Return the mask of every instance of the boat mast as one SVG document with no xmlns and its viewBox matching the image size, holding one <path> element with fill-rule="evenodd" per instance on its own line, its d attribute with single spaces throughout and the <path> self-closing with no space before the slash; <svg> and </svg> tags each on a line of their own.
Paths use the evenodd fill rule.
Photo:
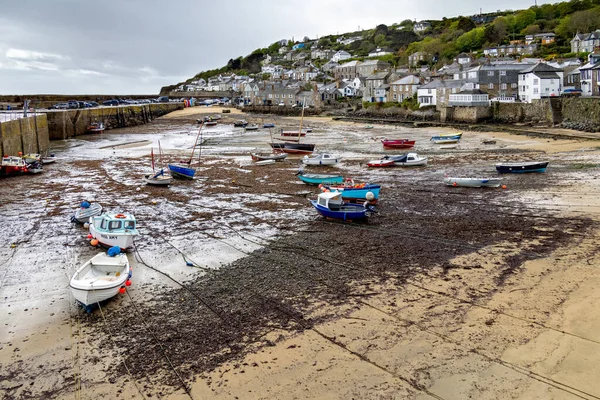
<svg viewBox="0 0 600 400">
<path fill-rule="evenodd" d="M 195 140 L 190 158 L 188 162 L 188 165 L 191 165 L 192 160 L 194 155 L 195 149 L 196 148 L 199 136 L 201 135 L 202 129 L 204 123 L 203 121 L 200 125 L 198 133 Z"/>
<path fill-rule="evenodd" d="M 302 130 L 303 119 L 305 104 L 305 96 L 303 99 L 301 116 L 300 125 L 298 135 L 298 144 L 300 141 Z"/>
</svg>

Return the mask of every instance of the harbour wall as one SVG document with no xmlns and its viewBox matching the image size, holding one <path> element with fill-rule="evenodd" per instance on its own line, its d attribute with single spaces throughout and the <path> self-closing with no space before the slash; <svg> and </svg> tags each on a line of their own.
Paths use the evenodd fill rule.
<svg viewBox="0 0 600 400">
<path fill-rule="evenodd" d="M 94 122 L 103 122 L 106 130 L 141 125 L 149 122 L 156 118 L 169 113 L 173 111 L 183 109 L 185 105 L 181 102 L 175 103 L 163 103 L 94 108 L 67 110 L 50 110 L 46 112 L 49 136 L 50 140 L 66 139 L 86 133 L 86 129 L 88 125 Z"/>
<path fill-rule="evenodd" d="M 95 101 L 101 104 L 104 101 L 118 98 L 137 99 L 146 99 L 157 98 L 157 95 L 96 95 L 92 94 L 88 95 L 69 95 L 47 94 L 36 94 L 32 95 L 0 95 L 0 104 L 6 104 L 10 105 L 14 108 L 22 108 L 25 100 L 29 100 L 29 104 L 31 108 L 48 108 L 53 105 L 59 103 L 66 102 L 70 100 L 81 101 Z"/>
<path fill-rule="evenodd" d="M 21 152 L 22 154 L 35 153 L 44 154 L 49 148 L 49 133 L 47 119 L 45 114 L 36 114 L 36 115 L 9 120 L 4 122 L 0 122 L 0 149 L 3 155 L 11 155 L 16 156 Z"/>
</svg>

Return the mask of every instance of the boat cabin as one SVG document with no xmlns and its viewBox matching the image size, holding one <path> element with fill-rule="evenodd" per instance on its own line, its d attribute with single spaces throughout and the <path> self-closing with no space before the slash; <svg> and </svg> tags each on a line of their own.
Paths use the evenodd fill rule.
<svg viewBox="0 0 600 400">
<path fill-rule="evenodd" d="M 418 153 L 408 153 L 406 156 L 406 161 L 416 161 L 420 160 L 417 154 Z"/>
<path fill-rule="evenodd" d="M 1 165 L 6 166 L 23 166 L 24 164 L 22 157 L 16 156 L 4 156 L 1 161 Z"/>
<path fill-rule="evenodd" d="M 105 214 L 100 217 L 101 219 L 100 226 L 96 225 L 99 229 L 111 232 L 112 231 L 134 231 L 136 228 L 136 221 L 135 217 L 131 214 Z"/>
<path fill-rule="evenodd" d="M 335 210 L 340 209 L 343 204 L 342 193 L 336 191 L 331 192 L 323 192 L 318 195 L 317 204 L 331 210 Z"/>
</svg>

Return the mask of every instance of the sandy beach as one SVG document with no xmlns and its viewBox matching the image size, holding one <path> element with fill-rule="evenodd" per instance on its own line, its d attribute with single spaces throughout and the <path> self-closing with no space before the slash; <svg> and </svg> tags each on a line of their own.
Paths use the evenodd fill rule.
<svg viewBox="0 0 600 400">
<path fill-rule="evenodd" d="M 306 199 L 315 198 L 319 189 L 300 183 L 294 175 L 301 159 L 291 157 L 280 163 L 262 167 L 251 164 L 249 151 L 269 151 L 268 143 L 280 128 L 295 128 L 300 118 L 244 114 L 233 108 L 216 127 L 203 128 L 203 144 L 194 150 L 199 118 L 220 113 L 222 107 L 194 107 L 169 114 L 146 125 L 51 143 L 58 160 L 40 175 L 6 178 L 0 196 L 0 212 L 6 229 L 0 235 L 0 397 L 7 399 L 90 399 L 101 398 L 146 399 L 591 399 L 600 398 L 600 343 L 598 251 L 600 200 L 600 141 L 548 137 L 517 135 L 501 132 L 465 132 L 456 149 L 442 150 L 428 140 L 433 134 L 457 132 L 449 128 L 411 128 L 379 124 L 366 131 L 364 123 L 335 121 L 326 117 L 303 118 L 303 124 L 315 130 L 302 140 L 315 142 L 319 150 L 340 153 L 345 159 L 338 167 L 326 168 L 361 181 L 381 183 L 383 187 L 376 214 L 365 224 L 331 222 L 318 217 Z M 73 299 L 67 283 L 76 268 L 101 250 L 89 246 L 86 229 L 68 221 L 83 199 L 101 202 L 106 209 L 134 211 L 142 233 L 129 257 L 133 270 L 133 286 L 88 315 Z M 497 176 L 494 164 L 503 160 L 549 160 L 547 173 L 502 175 L 504 188 L 457 188 L 443 185 L 444 176 Z M 140 178 L 151 170 L 150 151 L 160 140 L 164 164 L 191 156 L 198 173 L 194 182 L 177 182 L 168 189 L 146 187 Z M 414 151 L 430 159 L 424 168 L 368 169 L 365 162 L 383 155 L 380 138 L 409 137 L 417 141 Z M 276 129 L 246 132 L 229 124 L 242 118 L 254 123 L 275 122 Z"/>
</svg>

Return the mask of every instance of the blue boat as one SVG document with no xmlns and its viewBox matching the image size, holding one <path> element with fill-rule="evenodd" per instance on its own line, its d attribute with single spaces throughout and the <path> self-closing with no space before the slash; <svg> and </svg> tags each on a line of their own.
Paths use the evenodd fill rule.
<svg viewBox="0 0 600 400">
<path fill-rule="evenodd" d="M 430 140 L 434 142 L 436 144 L 442 144 L 457 143 L 462 137 L 462 133 L 458 133 L 460 134 L 444 134 L 433 136 L 432 136 Z"/>
<path fill-rule="evenodd" d="M 325 192 L 319 194 L 317 200 L 309 200 L 318 213 L 327 218 L 337 219 L 345 221 L 362 220 L 366 219 L 369 213 L 375 211 L 371 208 L 366 208 L 365 206 L 358 204 L 352 204 L 343 202 L 340 192 L 335 191 L 333 192 Z"/>
<path fill-rule="evenodd" d="M 263 128 L 274 128 L 275 126 L 275 124 L 273 123 L 264 123 L 263 126 Z"/>
<path fill-rule="evenodd" d="M 172 164 L 168 164 L 168 167 L 171 173 L 171 174 L 174 178 L 187 179 L 193 179 L 196 171 L 195 168 L 184 167 L 179 165 Z"/>
<path fill-rule="evenodd" d="M 343 200 L 352 201 L 366 200 L 373 204 L 377 202 L 381 188 L 381 185 L 375 184 L 355 184 L 352 180 L 348 181 L 343 185 L 323 185 L 322 190 L 338 191 L 341 192 Z"/>
<path fill-rule="evenodd" d="M 515 162 L 513 163 L 502 163 L 496 164 L 496 168 L 497 172 L 502 173 L 520 173 L 541 172 L 545 172 L 548 166 L 549 162 Z"/>
<path fill-rule="evenodd" d="M 343 175 L 327 174 L 306 174 L 300 171 L 296 174 L 300 180 L 301 180 L 305 183 L 312 185 L 327 184 L 338 184 L 343 182 Z"/>
</svg>

